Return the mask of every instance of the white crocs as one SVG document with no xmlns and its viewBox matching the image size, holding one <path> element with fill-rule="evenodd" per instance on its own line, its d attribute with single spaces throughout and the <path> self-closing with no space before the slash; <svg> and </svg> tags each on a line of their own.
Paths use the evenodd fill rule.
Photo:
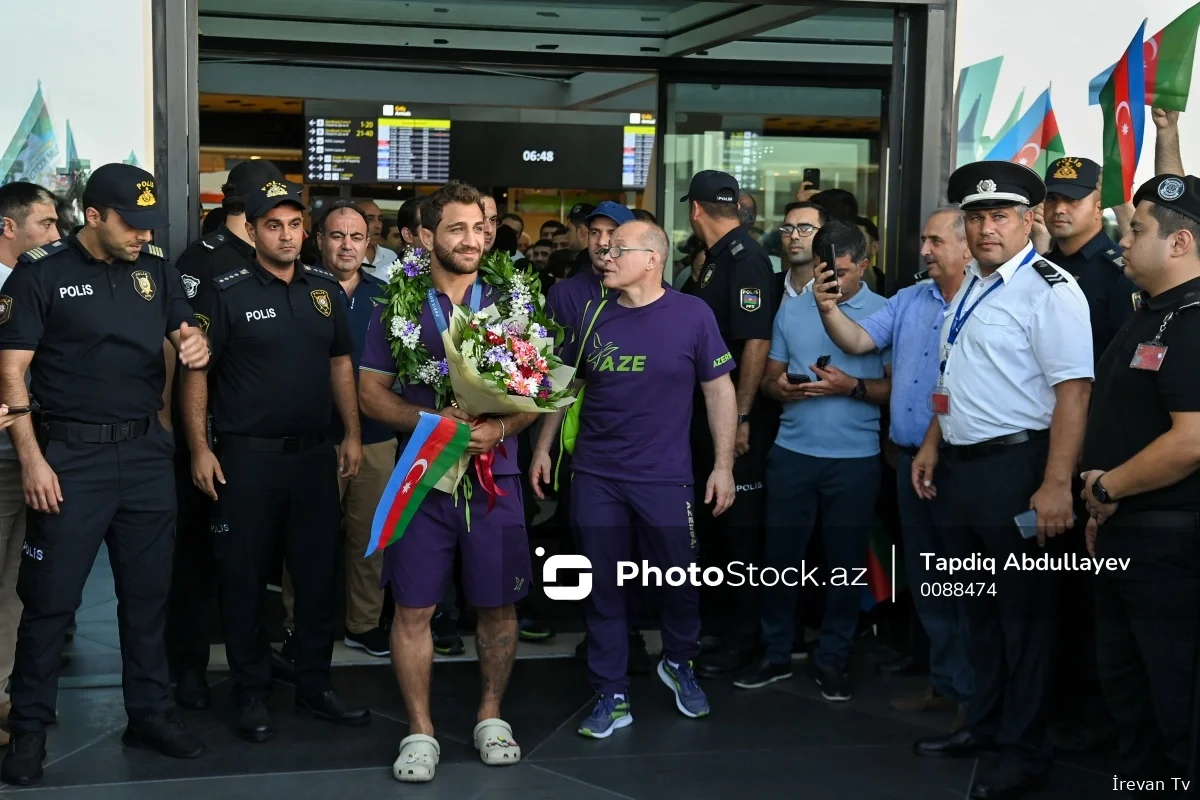
<svg viewBox="0 0 1200 800">
<path fill-rule="evenodd" d="M 440 747 L 435 738 L 422 734 L 413 734 L 403 739 L 400 745 L 399 755 L 393 765 L 393 775 L 399 782 L 427 782 L 433 780 L 440 757 Z"/>
<path fill-rule="evenodd" d="M 520 745 L 513 739 L 511 726 L 501 719 L 493 718 L 478 723 L 474 730 L 474 743 L 484 764 L 495 766 L 517 764 L 521 758 Z"/>
</svg>

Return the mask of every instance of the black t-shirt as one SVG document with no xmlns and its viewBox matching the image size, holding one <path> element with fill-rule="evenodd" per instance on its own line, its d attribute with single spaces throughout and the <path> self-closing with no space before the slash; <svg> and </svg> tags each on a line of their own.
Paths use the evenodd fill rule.
<svg viewBox="0 0 1200 800">
<path fill-rule="evenodd" d="M 1200 412 L 1200 292 L 1200 279 L 1194 279 L 1148 300 L 1119 333 L 1098 364 L 1082 461 L 1082 470 L 1112 470 L 1131 459 L 1171 428 L 1171 412 Z M 1179 510 L 1200 513 L 1200 470 L 1171 486 L 1122 499 L 1116 516 L 1151 510 Z M 1160 340 L 1167 349 L 1158 372 L 1130 367 L 1139 344 L 1153 342 L 1164 320 L 1169 313 L 1174 314 Z M 1196 302 L 1195 307 L 1179 308 Z"/>
<path fill-rule="evenodd" d="M 297 263 L 290 284 L 278 279 L 256 262 L 212 280 L 213 291 L 199 293 L 195 308 L 209 335 L 212 352 L 210 363 L 210 406 L 215 432 L 271 438 L 326 432 L 333 410 L 330 358 L 352 355 L 353 343 L 344 305 L 339 299 L 337 278 L 325 270 Z"/>
<path fill-rule="evenodd" d="M 110 264 L 92 257 L 76 236 L 24 253 L 4 286 L 0 304 L 0 349 L 35 351 L 30 367 L 30 387 L 46 418 L 95 424 L 110 424 L 147 418 L 161 410 L 166 377 L 163 355 L 163 339 L 185 321 L 198 324 L 187 301 L 178 271 L 167 262 L 165 253 L 155 245 L 146 245 L 134 263 L 116 259 Z"/>
<path fill-rule="evenodd" d="M 217 277 L 249 265 L 255 258 L 255 250 L 252 246 L 231 233 L 227 227 L 221 226 L 218 230 L 195 241 L 178 257 L 176 264 L 185 292 L 190 302 L 194 304 L 202 294 L 213 291 L 212 280 Z M 174 391 L 172 395 L 172 413 L 178 455 L 186 456 L 187 442 L 181 408 L 182 393 L 181 384 L 181 367 L 177 366 Z"/>
<path fill-rule="evenodd" d="M 1098 363 L 1111 342 L 1133 314 L 1135 298 L 1140 295 L 1138 288 L 1123 272 L 1124 264 L 1121 248 L 1108 236 L 1102 232 L 1069 257 L 1063 254 L 1056 245 L 1045 255 L 1049 260 L 1071 273 L 1076 279 L 1089 304 L 1093 344 L 1094 360 Z"/>
<path fill-rule="evenodd" d="M 683 291 L 699 297 L 713 310 L 723 341 L 739 367 L 730 375 L 736 385 L 738 380 L 745 341 L 757 339 L 771 341 L 775 310 L 780 303 L 775 296 L 777 283 L 770 260 L 760 245 L 743 228 L 735 228 L 709 248 L 698 280 L 685 283 Z"/>
</svg>

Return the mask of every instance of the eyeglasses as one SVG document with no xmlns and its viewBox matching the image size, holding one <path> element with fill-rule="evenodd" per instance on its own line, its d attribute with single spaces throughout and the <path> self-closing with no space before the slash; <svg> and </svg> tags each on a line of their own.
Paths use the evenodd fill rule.
<svg viewBox="0 0 1200 800">
<path fill-rule="evenodd" d="M 791 237 L 794 232 L 799 232 L 801 236 L 806 238 L 813 235 L 820 227 L 809 224 L 804 224 L 796 225 L 786 224 L 779 226 L 778 230 L 781 236 L 785 238 Z"/>
<path fill-rule="evenodd" d="M 628 252 L 655 252 L 649 248 L 637 248 L 613 246 L 615 247 L 602 247 L 597 250 L 597 255 L 602 259 L 610 255 L 614 260 L 618 259 L 624 254 Z"/>
</svg>

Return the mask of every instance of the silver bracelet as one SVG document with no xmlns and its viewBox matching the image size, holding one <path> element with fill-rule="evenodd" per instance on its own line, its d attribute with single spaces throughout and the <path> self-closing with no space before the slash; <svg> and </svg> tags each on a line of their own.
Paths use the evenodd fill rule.
<svg viewBox="0 0 1200 800">
<path fill-rule="evenodd" d="M 497 417 L 496 420 L 500 423 L 502 431 L 499 443 L 503 443 L 506 435 L 506 427 L 504 423 L 503 419 Z"/>
</svg>

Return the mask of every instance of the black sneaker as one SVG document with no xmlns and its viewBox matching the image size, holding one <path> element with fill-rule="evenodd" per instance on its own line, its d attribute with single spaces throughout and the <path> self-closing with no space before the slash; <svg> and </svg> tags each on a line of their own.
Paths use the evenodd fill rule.
<svg viewBox="0 0 1200 800">
<path fill-rule="evenodd" d="M 191 759 L 198 758 L 204 754 L 206 748 L 199 738 L 188 732 L 173 711 L 159 713 L 145 714 L 131 718 L 121 740 L 126 747 L 143 747 L 155 750 L 165 756 L 181 759 Z"/>
<path fill-rule="evenodd" d="M 390 643 L 388 633 L 384 628 L 378 626 L 361 634 L 353 634 L 347 631 L 344 640 L 344 645 L 350 648 L 362 650 L 373 656 L 380 657 L 386 657 L 390 655 Z"/>
<path fill-rule="evenodd" d="M 643 634 L 639 631 L 630 631 L 628 645 L 627 671 L 629 675 L 648 675 L 653 670 L 655 665 L 649 654 Z"/>
<path fill-rule="evenodd" d="M 814 681 L 821 688 L 822 698 L 832 702 L 844 702 L 850 700 L 852 696 L 850 685 L 849 676 L 840 670 L 818 667 L 814 664 L 811 670 Z"/>
<path fill-rule="evenodd" d="M 556 634 L 555 630 L 547 624 L 532 618 L 528 618 L 522 617 L 519 621 L 519 636 L 520 640 L 525 641 L 542 643 L 547 642 L 555 638 Z"/>
<path fill-rule="evenodd" d="M 435 652 L 440 655 L 456 656 L 465 654 L 465 647 L 458 630 L 457 622 L 449 617 L 444 613 L 438 613 L 432 618 L 431 627 Z"/>
<path fill-rule="evenodd" d="M 9 785 L 29 786 L 39 782 L 43 775 L 43 763 L 46 757 L 46 732 L 36 733 L 14 733 L 0 769 L 0 780 Z"/>
<path fill-rule="evenodd" d="M 776 664 L 765 658 L 757 664 L 749 667 L 733 681 L 733 685 L 738 688 L 747 689 L 761 688 L 778 681 L 790 679 L 793 675 L 791 663 L 783 664 Z"/>
</svg>

